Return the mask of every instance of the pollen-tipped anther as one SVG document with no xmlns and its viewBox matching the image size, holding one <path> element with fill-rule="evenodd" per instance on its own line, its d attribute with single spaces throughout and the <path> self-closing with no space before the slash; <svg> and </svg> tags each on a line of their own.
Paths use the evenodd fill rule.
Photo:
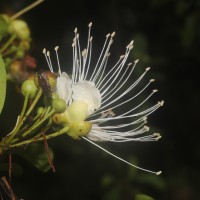
<svg viewBox="0 0 200 200">
<path fill-rule="evenodd" d="M 106 36 L 107 39 L 110 35 L 110 34 L 109 32 Z"/>
<path fill-rule="evenodd" d="M 146 130 L 144 131 L 149 131 L 150 129 L 150 127 L 146 126 L 142 127 Z"/>
<path fill-rule="evenodd" d="M 77 29 L 78 31 L 77 27 L 74 29 L 74 33 L 77 33 Z"/>
<path fill-rule="evenodd" d="M 51 52 L 47 51 L 47 56 L 50 57 L 50 53 Z"/>
<path fill-rule="evenodd" d="M 157 103 L 161 106 L 165 105 L 164 104 L 164 101 L 160 101 Z"/>
<path fill-rule="evenodd" d="M 130 43 L 130 45 L 133 45 L 134 41 L 132 40 Z"/>
<path fill-rule="evenodd" d="M 155 82 L 155 79 L 150 79 L 150 82 Z"/>
<path fill-rule="evenodd" d="M 154 89 L 153 92 L 154 93 L 158 92 L 158 90 L 156 89 Z"/>
<path fill-rule="evenodd" d="M 111 37 L 114 37 L 115 35 L 115 30 L 111 35 Z"/>
<path fill-rule="evenodd" d="M 59 46 L 56 46 L 54 49 L 56 52 L 59 48 Z"/>
<path fill-rule="evenodd" d="M 149 71 L 150 69 L 150 67 L 148 67 L 144 70 Z"/>
<path fill-rule="evenodd" d="M 133 62 L 135 62 L 136 65 L 139 61 L 139 59 L 137 59 Z"/>
<path fill-rule="evenodd" d="M 163 171 L 160 171 L 156 172 L 156 175 L 160 175 L 162 172 Z"/>
<path fill-rule="evenodd" d="M 130 67 L 132 64 L 133 63 L 128 63 L 127 67 Z"/>
<path fill-rule="evenodd" d="M 91 27 L 92 26 L 92 22 L 91 21 L 88 25 L 88 27 Z"/>
<path fill-rule="evenodd" d="M 108 57 L 112 54 L 110 52 L 105 55 Z"/>
<path fill-rule="evenodd" d="M 43 54 L 46 54 L 46 48 L 43 49 Z"/>
<path fill-rule="evenodd" d="M 87 50 L 85 48 L 82 52 L 82 56 L 85 57 L 87 53 Z"/>
<path fill-rule="evenodd" d="M 154 133 L 153 136 L 156 138 L 153 138 L 157 141 L 163 137 L 158 133 Z"/>
</svg>

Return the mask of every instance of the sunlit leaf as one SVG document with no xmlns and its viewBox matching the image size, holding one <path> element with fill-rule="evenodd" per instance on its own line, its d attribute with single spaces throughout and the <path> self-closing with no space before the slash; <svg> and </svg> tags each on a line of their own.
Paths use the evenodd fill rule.
<svg viewBox="0 0 200 200">
<path fill-rule="evenodd" d="M 43 172 L 47 172 L 51 167 L 48 160 L 47 155 L 47 153 L 45 149 L 44 144 L 33 144 L 27 147 L 27 148 L 22 150 L 22 149 L 16 151 L 16 153 L 23 157 L 25 159 L 31 164 L 41 171 Z M 53 152 L 49 147 L 48 151 L 51 158 L 53 161 Z"/>
<path fill-rule="evenodd" d="M 0 114 L 4 105 L 6 93 L 6 74 L 5 65 L 1 56 L 0 54 Z"/>
</svg>

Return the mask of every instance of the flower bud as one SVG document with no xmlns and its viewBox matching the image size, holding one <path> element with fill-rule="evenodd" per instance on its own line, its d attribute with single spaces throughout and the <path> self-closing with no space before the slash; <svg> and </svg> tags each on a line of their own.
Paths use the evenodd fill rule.
<svg viewBox="0 0 200 200">
<path fill-rule="evenodd" d="M 38 107 L 36 111 L 37 115 L 41 115 L 43 113 L 44 109 L 43 107 Z"/>
<path fill-rule="evenodd" d="M 19 49 L 24 50 L 22 51 L 26 51 L 30 49 L 30 42 L 26 40 L 22 40 L 19 45 Z"/>
<path fill-rule="evenodd" d="M 52 107 L 55 109 L 56 113 L 63 113 L 66 109 L 66 103 L 63 99 L 59 98 L 54 98 L 56 99 L 52 99 Z"/>
<path fill-rule="evenodd" d="M 52 99 L 54 99 L 59 98 L 58 94 L 54 92 L 53 92 L 51 96 L 49 96 L 45 95 L 43 99 L 43 102 L 45 106 L 51 106 L 52 104 Z"/>
<path fill-rule="evenodd" d="M 43 72 L 39 72 L 35 77 L 35 83 L 38 87 L 40 86 L 43 90 L 44 94 L 48 96 L 52 96 L 52 92 L 53 92 L 56 86 L 56 82 L 57 82 L 56 80 L 57 78 L 55 74 L 49 71 L 45 71 Z"/>
<path fill-rule="evenodd" d="M 67 110 L 69 117 L 71 121 L 81 121 L 85 120 L 85 119 L 88 115 L 88 108 L 87 104 L 82 101 L 76 101 L 71 104 L 70 105 Z"/>
<path fill-rule="evenodd" d="M 38 89 L 35 84 L 33 80 L 27 80 L 23 82 L 21 89 L 22 93 L 24 96 L 29 95 L 29 98 L 35 98 L 35 97 L 37 93 Z"/>
<path fill-rule="evenodd" d="M 69 121 L 67 116 L 66 113 L 66 112 L 59 114 L 57 113 L 53 115 L 52 119 L 55 124 L 61 125 L 64 124 L 62 125 L 68 124 Z"/>
<path fill-rule="evenodd" d="M 11 21 L 8 28 L 8 32 L 11 34 L 15 34 L 19 39 L 24 40 L 29 39 L 30 37 L 30 31 L 28 26 L 26 22 L 22 20 L 17 20 L 19 19 Z"/>
<path fill-rule="evenodd" d="M 16 57 L 19 58 L 23 58 L 25 54 L 25 52 L 24 51 L 19 49 L 16 53 Z"/>
<path fill-rule="evenodd" d="M 69 132 L 68 130 L 67 134 L 70 136 L 75 139 L 79 139 L 80 136 L 84 136 L 88 134 L 90 131 L 92 127 L 92 123 L 91 123 L 87 121 L 77 121 L 70 124 Z"/>
</svg>

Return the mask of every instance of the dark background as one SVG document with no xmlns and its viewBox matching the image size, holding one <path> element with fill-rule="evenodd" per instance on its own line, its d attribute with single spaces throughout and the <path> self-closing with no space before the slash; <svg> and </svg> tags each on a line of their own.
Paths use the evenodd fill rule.
<svg viewBox="0 0 200 200">
<path fill-rule="evenodd" d="M 45 199 L 51 200 L 56 199 L 85 200 L 93 199 L 100 200 L 132 200 L 136 194 L 144 193 L 158 200 L 195 200 L 200 199 L 200 163 L 199 130 L 200 92 L 199 87 L 200 47 L 200 1 L 187 0 L 124 0 L 92 1 L 88 0 L 82 1 L 47 0 L 23 16 L 29 25 L 32 37 L 32 48 L 31 55 L 35 57 L 37 61 L 38 69 L 48 69 L 42 51 L 44 47 L 53 51 L 55 46 L 60 45 L 60 57 L 62 69 L 70 73 L 72 60 L 71 46 L 74 28 L 78 27 L 82 43 L 85 47 L 87 35 L 87 26 L 89 22 L 93 22 L 92 34 L 94 38 L 93 54 L 95 59 L 102 46 L 106 34 L 113 31 L 117 31 L 111 55 L 116 58 L 124 52 L 124 47 L 134 38 L 135 44 L 131 60 L 139 57 L 138 72 L 143 71 L 146 67 L 151 66 L 150 77 L 156 78 L 155 87 L 160 90 L 154 101 L 165 99 L 165 106 L 150 117 L 149 124 L 153 130 L 160 132 L 164 138 L 157 143 L 149 143 L 101 144 L 105 147 L 120 156 L 148 169 L 163 170 L 162 175 L 157 176 L 136 170 L 111 157 L 85 141 L 75 141 L 65 135 L 49 143 L 55 154 L 54 164 L 57 172 L 42 173 L 18 157 L 12 159 L 20 164 L 23 171 L 21 175 L 14 175 L 12 179 L 14 192 L 20 197 L 26 200 Z M 0 0 L 0 11 L 5 13 L 8 9 L 16 12 L 32 2 L 23 0 Z M 8 109 L 4 108 L 4 112 L 14 112 L 16 104 Z M 12 97 L 12 91 L 8 91 L 7 100 Z M 10 125 L 7 120 L 4 129 L 9 129 Z"/>
</svg>

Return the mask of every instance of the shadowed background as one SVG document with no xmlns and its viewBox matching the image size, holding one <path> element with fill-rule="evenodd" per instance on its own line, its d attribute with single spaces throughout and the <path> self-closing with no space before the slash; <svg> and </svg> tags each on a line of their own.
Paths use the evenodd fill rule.
<svg viewBox="0 0 200 200">
<path fill-rule="evenodd" d="M 43 3 L 26 14 L 22 17 L 29 25 L 32 37 L 32 48 L 31 55 L 36 58 L 38 69 L 48 69 L 42 51 L 44 47 L 52 51 L 52 56 L 55 60 L 53 50 L 55 46 L 60 45 L 59 52 L 62 70 L 71 73 L 73 29 L 77 26 L 80 33 L 80 39 L 82 46 L 86 46 L 87 32 L 87 26 L 89 22 L 93 21 L 92 34 L 94 38 L 93 59 L 97 58 L 107 33 L 116 31 L 116 36 L 113 43 L 111 62 L 116 60 L 123 53 L 126 46 L 130 41 L 134 40 L 134 49 L 130 57 L 130 61 L 138 58 L 140 61 L 137 66 L 136 73 L 141 73 L 145 68 L 150 66 L 151 70 L 147 77 L 156 79 L 155 88 L 159 89 L 159 93 L 148 103 L 152 104 L 161 99 L 165 99 L 165 106 L 160 109 L 150 116 L 148 125 L 152 126 L 151 131 L 161 132 L 163 138 L 157 143 L 137 143 L 133 142 L 120 144 L 102 143 L 104 147 L 124 158 L 148 169 L 163 170 L 162 176 L 157 176 L 136 170 L 111 157 L 85 141 L 74 141 L 66 135 L 49 142 L 49 146 L 54 150 L 55 157 L 54 162 L 56 173 L 50 171 L 43 173 L 33 167 L 19 157 L 15 156 L 13 160 L 20 165 L 21 172 L 16 173 L 12 178 L 13 189 L 18 196 L 26 200 L 45 199 L 51 200 L 56 199 L 85 200 L 93 199 L 100 200 L 132 200 L 136 194 L 146 194 L 157 200 L 185 200 L 200 199 L 199 191 L 200 187 L 200 166 L 199 127 L 198 129 L 200 95 L 198 70 L 200 62 L 199 50 L 200 42 L 200 1 L 168 0 L 113 0 L 103 1 L 78 0 L 69 3 L 63 0 L 47 0 Z M 1 128 L 6 132 L 11 129 L 17 114 L 20 110 L 21 96 L 13 103 L 13 86 L 9 85 L 5 108 L 1 117 Z M 11 11 L 16 12 L 33 2 L 22 0 L 0 0 L 0 12 Z M 0 173 L 5 175 L 6 171 Z"/>
</svg>

